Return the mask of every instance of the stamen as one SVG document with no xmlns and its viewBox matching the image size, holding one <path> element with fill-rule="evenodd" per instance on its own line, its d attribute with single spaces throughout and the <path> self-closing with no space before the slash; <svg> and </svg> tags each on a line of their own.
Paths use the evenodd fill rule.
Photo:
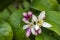
<svg viewBox="0 0 60 40">
<path fill-rule="evenodd" d="M 40 20 L 36 22 L 38 23 L 37 24 L 40 26 L 41 26 L 43 22 L 44 21 Z"/>
</svg>

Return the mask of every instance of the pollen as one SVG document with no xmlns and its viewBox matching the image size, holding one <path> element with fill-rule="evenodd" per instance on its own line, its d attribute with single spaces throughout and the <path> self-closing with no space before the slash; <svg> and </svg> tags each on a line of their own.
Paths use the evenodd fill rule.
<svg viewBox="0 0 60 40">
<path fill-rule="evenodd" d="M 41 26 L 43 22 L 43 20 L 38 20 L 37 23 L 40 27 Z"/>
</svg>

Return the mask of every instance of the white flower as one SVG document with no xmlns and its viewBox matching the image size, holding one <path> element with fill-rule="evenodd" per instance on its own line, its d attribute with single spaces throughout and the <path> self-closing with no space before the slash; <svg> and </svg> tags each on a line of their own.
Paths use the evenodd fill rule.
<svg viewBox="0 0 60 40">
<path fill-rule="evenodd" d="M 41 26 L 44 27 L 48 28 L 51 27 L 52 27 L 52 25 L 46 22 L 45 23 L 43 19 L 45 18 L 45 11 L 42 11 L 38 17 L 37 17 L 34 15 L 32 15 L 32 21 L 30 23 L 29 20 L 25 21 L 23 21 L 27 23 L 27 25 L 25 25 L 24 24 L 23 29 L 26 30 L 26 37 L 29 37 L 32 32 L 33 35 L 37 35 L 41 33 L 42 31 L 41 30 Z"/>
<path fill-rule="evenodd" d="M 52 27 L 52 25 L 46 22 L 45 23 L 43 19 L 45 18 L 45 11 L 42 11 L 37 18 L 34 14 L 32 17 L 32 22 L 35 22 L 37 25 L 42 26 L 47 28 Z"/>
</svg>

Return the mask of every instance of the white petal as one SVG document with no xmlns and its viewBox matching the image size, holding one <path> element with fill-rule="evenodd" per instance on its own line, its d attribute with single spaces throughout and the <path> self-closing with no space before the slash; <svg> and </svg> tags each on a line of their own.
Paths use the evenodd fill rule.
<svg viewBox="0 0 60 40">
<path fill-rule="evenodd" d="M 31 22 L 28 21 L 23 21 L 27 24 Z"/>
<path fill-rule="evenodd" d="M 52 25 L 46 22 L 43 22 L 42 26 L 47 28 L 52 27 Z"/>
<path fill-rule="evenodd" d="M 36 24 L 34 28 L 36 29 L 34 30 L 36 30 L 40 29 L 39 28 L 38 24 L 37 26 Z"/>
<path fill-rule="evenodd" d="M 23 30 L 27 29 L 29 26 L 28 25 L 24 25 L 23 28 Z"/>
<path fill-rule="evenodd" d="M 31 28 L 31 31 L 33 35 L 36 35 L 34 28 Z"/>
<path fill-rule="evenodd" d="M 36 21 L 35 22 L 37 21 L 37 17 L 34 15 L 32 15 L 32 22 Z"/>
<path fill-rule="evenodd" d="M 39 14 L 38 19 L 42 19 L 45 18 L 45 11 L 43 11 Z"/>
<path fill-rule="evenodd" d="M 27 20 L 25 19 L 27 18 L 23 18 L 23 21 L 28 24 L 29 23 L 31 23 Z"/>
</svg>

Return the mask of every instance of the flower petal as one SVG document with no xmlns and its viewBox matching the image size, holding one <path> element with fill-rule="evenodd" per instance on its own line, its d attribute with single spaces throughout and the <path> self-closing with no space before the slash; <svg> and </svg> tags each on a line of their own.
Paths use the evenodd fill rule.
<svg viewBox="0 0 60 40">
<path fill-rule="evenodd" d="M 33 35 L 37 35 L 34 28 L 31 28 L 31 31 Z"/>
<path fill-rule="evenodd" d="M 23 30 L 27 29 L 29 26 L 28 25 L 24 25 L 23 28 Z"/>
<path fill-rule="evenodd" d="M 42 32 L 40 27 L 38 30 L 35 30 L 36 34 L 37 35 L 41 33 Z"/>
<path fill-rule="evenodd" d="M 42 32 L 41 28 L 39 28 L 38 33 L 40 34 Z"/>
<path fill-rule="evenodd" d="M 29 19 L 23 18 L 23 21 L 27 21 Z"/>
<path fill-rule="evenodd" d="M 45 18 L 45 11 L 43 11 L 39 14 L 38 19 L 42 19 Z"/>
<path fill-rule="evenodd" d="M 31 29 L 29 27 L 26 31 L 26 37 L 29 37 L 31 33 Z"/>
<path fill-rule="evenodd" d="M 23 16 L 26 17 L 27 17 L 27 13 L 23 13 Z"/>
<path fill-rule="evenodd" d="M 32 17 L 32 12 L 30 10 L 28 13 L 29 18 L 30 17 Z"/>
<path fill-rule="evenodd" d="M 40 27 L 36 24 L 34 28 L 36 29 L 34 30 L 38 30 L 39 28 Z"/>
<path fill-rule="evenodd" d="M 42 26 L 47 28 L 52 27 L 52 25 L 46 22 L 43 22 Z"/>
<path fill-rule="evenodd" d="M 28 24 L 29 23 L 31 23 L 25 18 L 23 18 L 23 21 Z"/>
<path fill-rule="evenodd" d="M 32 22 L 36 21 L 35 22 L 37 21 L 37 17 L 34 15 L 32 15 Z"/>
</svg>

